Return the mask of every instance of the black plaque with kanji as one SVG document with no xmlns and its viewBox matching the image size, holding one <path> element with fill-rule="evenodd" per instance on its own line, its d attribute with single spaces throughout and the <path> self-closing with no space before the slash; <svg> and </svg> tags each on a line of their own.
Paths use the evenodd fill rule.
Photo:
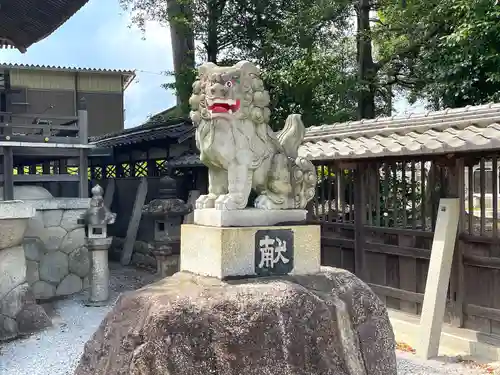
<svg viewBox="0 0 500 375">
<path fill-rule="evenodd" d="M 274 230 L 260 230 L 255 233 L 255 275 L 260 276 L 287 275 L 294 269 L 294 238 L 293 231 L 289 229 L 278 229 Z"/>
</svg>

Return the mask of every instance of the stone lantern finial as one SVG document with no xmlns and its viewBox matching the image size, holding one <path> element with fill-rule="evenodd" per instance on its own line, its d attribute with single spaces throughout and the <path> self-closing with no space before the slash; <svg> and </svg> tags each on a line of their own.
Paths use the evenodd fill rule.
<svg viewBox="0 0 500 375">
<path fill-rule="evenodd" d="M 91 189 L 92 197 L 90 200 L 90 206 L 85 213 L 82 218 L 82 223 L 85 224 L 98 225 L 113 224 L 116 218 L 116 214 L 111 212 L 104 204 L 104 200 L 103 195 L 104 191 L 102 187 L 97 184 Z"/>
<path fill-rule="evenodd" d="M 92 199 L 96 199 L 101 198 L 103 197 L 104 191 L 102 187 L 98 184 L 94 186 L 91 191 L 92 195 Z"/>
</svg>

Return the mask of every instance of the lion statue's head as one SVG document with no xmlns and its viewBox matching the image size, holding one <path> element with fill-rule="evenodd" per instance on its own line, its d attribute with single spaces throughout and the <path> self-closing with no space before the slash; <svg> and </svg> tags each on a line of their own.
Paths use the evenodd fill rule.
<svg viewBox="0 0 500 375">
<path fill-rule="evenodd" d="M 259 69 L 253 64 L 245 60 L 230 67 L 220 67 L 212 63 L 205 63 L 199 67 L 197 80 L 193 84 L 193 93 L 189 101 L 192 109 L 190 116 L 195 126 L 199 126 L 203 122 L 219 119 L 250 121 L 258 128 L 269 123 L 270 113 L 269 105 L 270 101 L 269 94 L 264 88 Z"/>
</svg>

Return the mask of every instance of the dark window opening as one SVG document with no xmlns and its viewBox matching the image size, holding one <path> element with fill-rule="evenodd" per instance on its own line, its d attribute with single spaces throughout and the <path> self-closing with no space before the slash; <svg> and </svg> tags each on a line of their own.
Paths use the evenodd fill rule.
<svg viewBox="0 0 500 375">
<path fill-rule="evenodd" d="M 157 222 L 158 231 L 165 231 L 165 223 L 161 221 Z"/>
<path fill-rule="evenodd" d="M 102 235 L 103 233 L 103 228 L 92 228 L 92 233 L 95 235 Z"/>
</svg>

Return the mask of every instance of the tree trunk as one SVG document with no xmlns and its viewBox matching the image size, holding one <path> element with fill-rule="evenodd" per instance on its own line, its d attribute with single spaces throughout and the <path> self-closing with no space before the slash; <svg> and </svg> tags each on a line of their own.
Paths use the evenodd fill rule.
<svg viewBox="0 0 500 375">
<path fill-rule="evenodd" d="M 215 0 L 209 0 L 207 6 L 208 4 L 208 19 L 207 42 L 206 47 L 207 57 L 207 61 L 212 63 L 217 64 L 217 59 L 219 50 L 218 39 L 218 35 L 217 24 L 220 17 L 222 13 L 221 5 L 225 7 L 225 4 L 219 4 L 219 2 Z"/>
<path fill-rule="evenodd" d="M 374 82 L 376 71 L 372 54 L 372 45 L 370 23 L 370 0 L 359 0 L 358 4 L 357 25 L 357 47 L 358 69 L 358 81 L 361 87 L 358 96 L 358 119 L 375 118 L 375 87 Z"/>
<path fill-rule="evenodd" d="M 177 105 L 183 114 L 187 114 L 189 110 L 189 98 L 191 94 L 191 89 L 194 78 L 195 59 L 194 36 L 194 32 L 192 26 L 193 15 L 192 14 L 191 3 L 184 0 L 167 0 L 167 8 L 170 27 L 171 38 L 176 87 Z"/>
<path fill-rule="evenodd" d="M 393 104 L 393 85 L 391 84 L 387 86 L 387 90 L 386 109 L 386 116 L 390 117 L 392 116 Z M 388 76 L 388 80 L 392 79 L 390 78 L 392 77 Z"/>
</svg>

